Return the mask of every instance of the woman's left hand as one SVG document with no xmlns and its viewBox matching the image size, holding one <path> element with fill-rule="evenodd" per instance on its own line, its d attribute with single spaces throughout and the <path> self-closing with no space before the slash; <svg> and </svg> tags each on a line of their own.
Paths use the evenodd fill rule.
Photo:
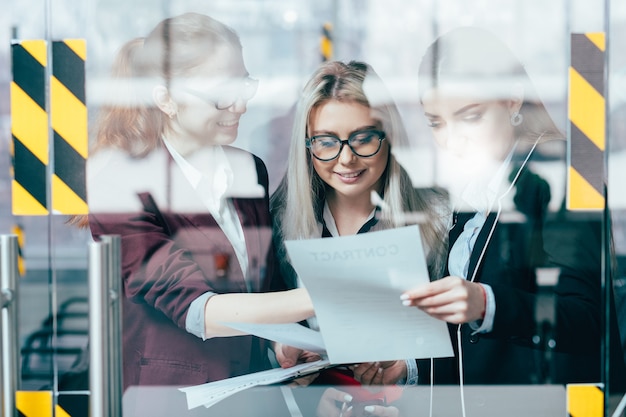
<svg viewBox="0 0 626 417">
<path fill-rule="evenodd" d="M 322 359 L 319 354 L 292 347 L 276 342 L 273 345 L 277 361 L 282 368 L 288 368 L 303 363 L 312 362 Z M 317 373 L 313 373 L 293 380 L 289 385 L 294 386 L 307 386 L 312 383 L 319 374 Z"/>
<path fill-rule="evenodd" d="M 367 416 L 386 417 L 399 417 L 399 409 L 393 406 L 369 405 L 365 406 L 362 411 L 358 414 L 351 404 L 352 398 L 348 393 L 332 388 L 327 388 L 324 392 L 317 407 L 316 414 L 317 417 L 363 417 Z"/>
<path fill-rule="evenodd" d="M 472 282 L 456 276 L 449 276 L 412 289 L 405 292 L 401 298 L 405 305 L 417 307 L 433 317 L 451 323 L 460 324 L 475 321 L 484 318 L 486 303 L 484 291 L 480 284 Z"/>
<path fill-rule="evenodd" d="M 406 363 L 402 360 L 397 361 L 375 362 L 357 364 L 350 366 L 356 380 L 365 385 L 391 385 L 395 384 L 402 379 L 406 379 L 407 374 Z"/>
</svg>

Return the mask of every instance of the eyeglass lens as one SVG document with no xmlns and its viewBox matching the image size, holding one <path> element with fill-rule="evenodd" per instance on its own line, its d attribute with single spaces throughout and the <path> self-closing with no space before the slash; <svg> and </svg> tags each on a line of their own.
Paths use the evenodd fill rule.
<svg viewBox="0 0 626 417">
<path fill-rule="evenodd" d="M 182 90 L 195 96 L 209 103 L 213 103 L 218 110 L 222 110 L 227 109 L 234 105 L 239 99 L 246 101 L 250 100 L 256 94 L 258 87 L 258 80 L 248 77 L 247 78 L 222 84 L 214 88 L 207 92 L 189 88 L 181 88 Z"/>
<path fill-rule="evenodd" d="M 238 99 L 245 101 L 249 100 L 256 94 L 258 86 L 258 80 L 247 78 L 242 82 L 234 83 L 231 85 L 225 86 L 216 92 L 214 101 L 217 109 L 223 110 L 233 106 Z"/>
<path fill-rule="evenodd" d="M 352 133 L 348 139 L 344 141 L 333 135 L 320 135 L 314 136 L 308 140 L 308 146 L 315 157 L 321 160 L 331 160 L 336 158 L 340 153 L 344 144 L 347 144 L 356 155 L 362 157 L 369 157 L 375 155 L 380 149 L 382 140 L 384 139 L 384 133 L 376 130 L 369 130 L 365 131 L 359 131 Z"/>
</svg>

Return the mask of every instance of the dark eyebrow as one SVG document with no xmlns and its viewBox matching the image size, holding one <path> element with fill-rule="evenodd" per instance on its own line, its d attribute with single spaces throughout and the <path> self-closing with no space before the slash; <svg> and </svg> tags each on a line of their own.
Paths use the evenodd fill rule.
<svg viewBox="0 0 626 417">
<path fill-rule="evenodd" d="M 454 116 L 457 116 L 470 110 L 478 106 L 480 106 L 480 103 L 473 103 L 475 104 L 470 104 L 465 106 L 458 110 L 453 113 Z M 431 114 L 427 112 L 424 112 L 425 116 L 429 118 L 438 118 L 441 116 Z"/>
<path fill-rule="evenodd" d="M 476 103 L 474 104 L 472 104 L 465 106 L 458 110 L 453 113 L 454 116 L 456 116 L 466 112 L 480 105 L 481 104 Z"/>
</svg>

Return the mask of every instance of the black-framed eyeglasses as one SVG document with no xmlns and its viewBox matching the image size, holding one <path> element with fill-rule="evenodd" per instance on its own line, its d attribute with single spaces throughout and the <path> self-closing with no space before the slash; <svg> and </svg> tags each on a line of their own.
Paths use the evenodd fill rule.
<svg viewBox="0 0 626 417">
<path fill-rule="evenodd" d="M 378 153 L 386 136 L 383 131 L 375 130 L 354 131 L 346 140 L 342 140 L 336 136 L 328 134 L 312 136 L 311 138 L 306 138 L 306 147 L 310 149 L 312 155 L 317 159 L 321 161 L 331 161 L 339 156 L 343 148 L 343 146 L 347 144 L 353 153 L 360 157 L 371 157 Z"/>
<path fill-rule="evenodd" d="M 224 110 L 230 108 L 239 100 L 247 101 L 254 97 L 258 89 L 259 80 L 249 77 L 240 80 L 227 82 L 218 86 L 207 92 L 197 90 L 183 87 L 179 89 L 195 96 L 207 102 L 214 104 L 217 110 Z"/>
</svg>

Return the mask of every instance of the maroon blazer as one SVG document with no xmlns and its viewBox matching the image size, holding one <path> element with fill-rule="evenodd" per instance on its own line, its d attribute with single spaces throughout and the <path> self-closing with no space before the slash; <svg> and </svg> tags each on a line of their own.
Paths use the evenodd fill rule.
<svg viewBox="0 0 626 417">
<path fill-rule="evenodd" d="M 121 235 L 123 290 L 123 341 L 124 387 L 135 385 L 188 385 L 204 383 L 268 368 L 266 342 L 251 336 L 215 338 L 204 341 L 185 330 L 186 315 L 191 302 L 207 291 L 222 293 L 247 292 L 246 283 L 233 247 L 214 219 L 198 200 L 195 193 L 167 151 L 159 150 L 140 162 L 118 154 L 104 156 L 105 162 L 96 162 L 97 170 L 90 180 L 90 204 L 95 193 L 89 217 L 91 232 L 96 239 L 101 235 Z M 281 283 L 273 283 L 265 274 L 268 256 L 274 256 L 271 247 L 271 220 L 268 209 L 267 170 L 260 159 L 235 148 L 225 147 L 230 157 L 235 154 L 234 176 L 240 171 L 241 161 L 249 161 L 251 168 L 246 171 L 256 173 L 256 178 L 245 178 L 241 180 L 255 183 L 256 191 L 247 196 L 231 198 L 244 230 L 248 258 L 248 280 L 252 293 L 284 288 Z M 225 269 L 219 260 L 225 256 L 229 261 Z M 111 176 L 118 177 L 117 187 L 112 187 Z"/>
</svg>

